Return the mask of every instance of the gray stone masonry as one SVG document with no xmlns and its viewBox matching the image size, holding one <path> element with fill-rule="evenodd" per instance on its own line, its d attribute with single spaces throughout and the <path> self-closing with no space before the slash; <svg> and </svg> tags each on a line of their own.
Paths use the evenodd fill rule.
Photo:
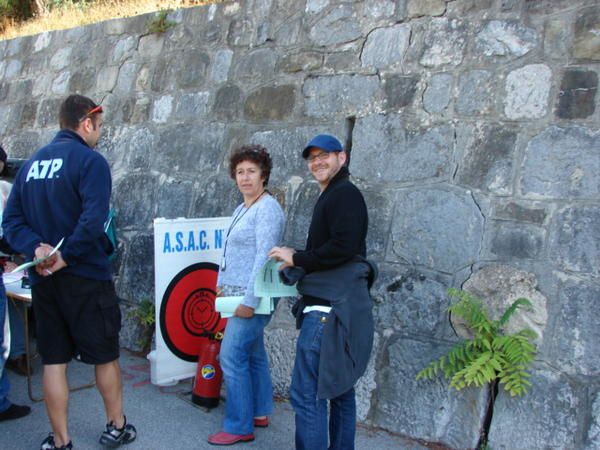
<svg viewBox="0 0 600 450">
<path fill-rule="evenodd" d="M 269 188 L 281 202 L 287 217 L 284 244 L 303 247 L 318 189 L 299 153 L 306 141 L 317 133 L 335 133 L 348 148 L 353 179 L 364 194 L 370 213 L 368 254 L 380 264 L 381 276 L 374 288 L 376 326 L 375 348 L 366 374 L 357 386 L 359 421 L 413 438 L 451 448 L 476 448 L 483 431 L 488 389 L 452 390 L 445 379 L 415 381 L 415 374 L 459 340 L 448 321 L 448 287 L 465 287 L 483 299 L 493 315 L 519 296 L 530 297 L 536 310 L 520 317 L 514 327 L 531 326 L 539 334 L 531 391 L 523 398 L 510 398 L 501 390 L 495 401 L 489 434 L 490 449 L 600 449 L 600 365 L 597 311 L 600 292 L 600 96 L 597 92 L 600 67 L 600 6 L 597 0 L 231 0 L 169 13 L 175 25 L 159 35 L 147 32 L 152 14 L 0 42 L 0 140 L 12 158 L 27 158 L 57 132 L 57 109 L 67 93 L 78 92 L 102 102 L 106 110 L 104 133 L 98 149 L 107 159 L 113 172 L 113 205 L 118 209 L 119 254 L 114 263 L 118 293 L 130 306 L 154 295 L 152 219 L 157 218 L 228 216 L 241 198 L 228 173 L 227 158 L 231 150 L 247 142 L 267 146 L 275 162 Z M 281 303 L 266 333 L 276 394 L 287 396 L 297 335 L 287 301 Z M 125 346 L 137 348 L 137 328 L 128 320 L 122 337 Z"/>
</svg>

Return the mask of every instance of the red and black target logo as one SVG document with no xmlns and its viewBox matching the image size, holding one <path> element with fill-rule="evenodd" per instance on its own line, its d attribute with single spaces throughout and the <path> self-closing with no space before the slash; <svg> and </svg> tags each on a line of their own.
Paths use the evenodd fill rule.
<svg viewBox="0 0 600 450">
<path fill-rule="evenodd" d="M 182 359 L 191 362 L 196 362 L 203 347 L 208 341 L 207 334 L 213 334 L 224 330 L 226 322 L 214 308 L 217 277 L 219 268 L 217 264 L 204 262 L 189 266 L 177 274 L 170 283 L 166 290 L 162 300 L 160 311 L 160 325 L 163 338 L 171 352 Z"/>
</svg>

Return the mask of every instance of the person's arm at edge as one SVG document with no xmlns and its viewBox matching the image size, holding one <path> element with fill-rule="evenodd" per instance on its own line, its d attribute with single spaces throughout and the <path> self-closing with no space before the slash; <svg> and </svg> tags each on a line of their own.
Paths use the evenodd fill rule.
<svg viewBox="0 0 600 450">
<path fill-rule="evenodd" d="M 8 199 L 7 204 L 2 216 L 2 225 L 3 233 L 7 241 L 15 252 L 24 254 L 30 259 L 34 259 L 36 249 L 41 244 L 42 239 L 28 224 L 25 219 L 21 201 L 20 191 L 22 171 L 20 171 Z"/>
</svg>

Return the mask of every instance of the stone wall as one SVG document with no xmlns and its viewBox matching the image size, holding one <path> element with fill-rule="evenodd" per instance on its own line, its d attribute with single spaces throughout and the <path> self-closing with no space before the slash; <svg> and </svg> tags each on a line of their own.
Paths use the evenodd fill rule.
<svg viewBox="0 0 600 450">
<path fill-rule="evenodd" d="M 500 303 L 526 292 L 542 310 L 536 320 L 540 352 L 532 374 L 533 386 L 526 398 L 514 399 L 499 391 L 490 428 L 491 448 L 600 448 L 600 337 L 596 317 L 600 288 L 600 153 L 598 75 L 600 68 L 600 6 L 596 0 L 247 0 L 176 11 L 168 17 L 177 24 L 160 36 L 147 33 L 149 16 L 110 21 L 85 27 L 0 42 L 0 138 L 12 157 L 27 157 L 55 134 L 57 107 L 66 94 L 77 91 L 103 101 L 106 123 L 100 150 L 111 164 L 114 177 L 114 205 L 119 209 L 120 257 L 115 263 L 120 296 L 134 302 L 153 295 L 153 217 L 209 217 L 229 214 L 240 198 L 226 171 L 228 151 L 245 142 L 261 143 L 270 149 L 275 163 L 271 189 L 284 204 L 288 219 L 285 243 L 302 247 L 318 189 L 299 154 L 302 146 L 315 132 L 337 134 L 351 152 L 350 170 L 367 199 L 370 214 L 369 255 L 379 261 L 382 275 L 375 288 L 377 330 L 375 350 L 367 374 L 358 385 L 360 420 L 394 432 L 458 449 L 477 446 L 488 397 L 487 390 L 450 391 L 445 381 L 415 382 L 415 373 L 457 340 L 448 322 L 446 288 L 465 284 Z M 267 331 L 277 393 L 287 393 L 296 331 L 283 303 Z"/>
</svg>

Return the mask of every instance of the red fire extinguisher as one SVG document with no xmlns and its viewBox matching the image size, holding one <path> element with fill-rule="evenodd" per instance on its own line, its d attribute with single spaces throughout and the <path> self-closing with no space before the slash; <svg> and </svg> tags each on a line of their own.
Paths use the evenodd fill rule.
<svg viewBox="0 0 600 450">
<path fill-rule="evenodd" d="M 192 393 L 192 403 L 211 409 L 219 405 L 220 392 L 223 374 L 218 359 L 221 341 L 223 337 L 223 332 L 208 335 L 208 343 L 203 349 L 199 356 L 198 361 L 197 370 Z"/>
</svg>

